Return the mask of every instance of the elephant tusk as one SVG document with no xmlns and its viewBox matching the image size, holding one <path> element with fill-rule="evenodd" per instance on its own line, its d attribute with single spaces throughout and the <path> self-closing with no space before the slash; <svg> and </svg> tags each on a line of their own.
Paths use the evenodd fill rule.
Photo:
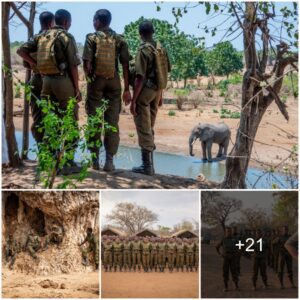
<svg viewBox="0 0 300 300">
<path fill-rule="evenodd" d="M 196 139 L 194 139 L 194 140 L 191 144 L 191 146 L 192 144 L 193 146 L 196 141 Z"/>
</svg>

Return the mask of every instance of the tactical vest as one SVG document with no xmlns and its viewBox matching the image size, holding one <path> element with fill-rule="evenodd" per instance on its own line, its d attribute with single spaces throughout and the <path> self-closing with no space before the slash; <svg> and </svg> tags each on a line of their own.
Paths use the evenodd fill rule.
<svg viewBox="0 0 300 300">
<path fill-rule="evenodd" d="M 99 31 L 95 33 L 96 52 L 95 53 L 95 68 L 94 72 L 96 76 L 107 79 L 112 79 L 115 77 L 116 67 L 116 34 L 111 35 L 106 33 Z"/>
<path fill-rule="evenodd" d="M 159 42 L 158 41 L 155 48 L 151 43 L 146 42 L 146 44 L 151 50 L 154 55 L 155 59 L 155 64 L 156 84 L 158 89 L 161 90 L 166 88 L 167 87 L 168 75 L 168 61 L 166 51 L 164 50 Z"/>
<path fill-rule="evenodd" d="M 64 38 L 67 43 L 68 38 L 63 29 L 51 29 L 40 35 L 38 39 L 37 60 L 37 68 L 41 74 L 46 75 L 53 75 L 61 73 L 57 65 L 54 48 L 56 40 L 60 36 Z"/>
</svg>

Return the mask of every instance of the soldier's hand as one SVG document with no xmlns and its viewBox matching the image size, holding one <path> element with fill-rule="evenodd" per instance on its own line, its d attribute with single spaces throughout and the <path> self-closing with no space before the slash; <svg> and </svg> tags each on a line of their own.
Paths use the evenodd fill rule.
<svg viewBox="0 0 300 300">
<path fill-rule="evenodd" d="M 124 90 L 123 95 L 123 102 L 124 102 L 126 106 L 130 104 L 131 100 L 131 95 L 129 90 Z"/>
<path fill-rule="evenodd" d="M 138 115 L 136 113 L 136 102 L 134 101 L 132 101 L 130 106 L 130 110 L 132 115 L 134 116 Z"/>
</svg>

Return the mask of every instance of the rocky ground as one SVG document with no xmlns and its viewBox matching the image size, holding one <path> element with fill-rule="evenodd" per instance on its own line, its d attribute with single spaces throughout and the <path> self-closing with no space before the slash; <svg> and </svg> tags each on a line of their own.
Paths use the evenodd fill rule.
<svg viewBox="0 0 300 300">
<path fill-rule="evenodd" d="M 101 281 L 101 294 L 102 298 L 199 298 L 199 272 L 193 272 L 185 273 L 177 272 L 171 273 L 167 272 L 163 273 L 153 273 L 115 272 L 107 272 L 109 273 L 102 272 Z"/>
<path fill-rule="evenodd" d="M 253 292 L 252 281 L 252 261 L 243 257 L 242 256 L 241 263 L 240 291 L 235 291 L 233 283 L 230 281 L 229 292 L 223 292 L 224 286 L 223 287 L 222 268 L 222 258 L 217 255 L 214 245 L 202 245 L 201 248 L 201 298 L 298 298 L 298 290 L 290 288 L 290 284 L 287 278 L 287 274 L 285 274 L 285 289 L 280 289 L 280 285 L 276 274 L 269 266 L 267 271 L 269 288 L 268 290 L 263 289 L 263 285 L 261 279 L 259 274 L 257 285 L 258 289 Z M 294 262 L 294 281 L 297 286 L 298 283 L 298 273 L 297 262 Z"/>
<path fill-rule="evenodd" d="M 6 268 L 2 268 L 2 297 L 5 298 L 99 298 L 99 272 L 77 273 L 42 276 L 36 275 L 27 275 L 11 271 Z"/>
</svg>

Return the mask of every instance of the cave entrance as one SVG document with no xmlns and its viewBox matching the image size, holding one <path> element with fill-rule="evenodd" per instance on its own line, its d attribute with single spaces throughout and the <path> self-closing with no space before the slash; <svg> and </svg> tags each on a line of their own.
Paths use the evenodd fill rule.
<svg viewBox="0 0 300 300">
<path fill-rule="evenodd" d="M 17 194 L 13 193 L 9 193 L 9 194 L 6 199 L 5 206 L 5 219 L 7 231 L 8 234 L 13 234 L 18 224 L 18 216 L 19 202 L 19 198 Z"/>
<path fill-rule="evenodd" d="M 45 216 L 43 212 L 39 209 L 37 208 L 33 208 L 24 203 L 24 212 L 25 216 L 30 224 L 32 229 L 40 236 L 44 236 L 46 234 L 45 229 Z"/>
</svg>

